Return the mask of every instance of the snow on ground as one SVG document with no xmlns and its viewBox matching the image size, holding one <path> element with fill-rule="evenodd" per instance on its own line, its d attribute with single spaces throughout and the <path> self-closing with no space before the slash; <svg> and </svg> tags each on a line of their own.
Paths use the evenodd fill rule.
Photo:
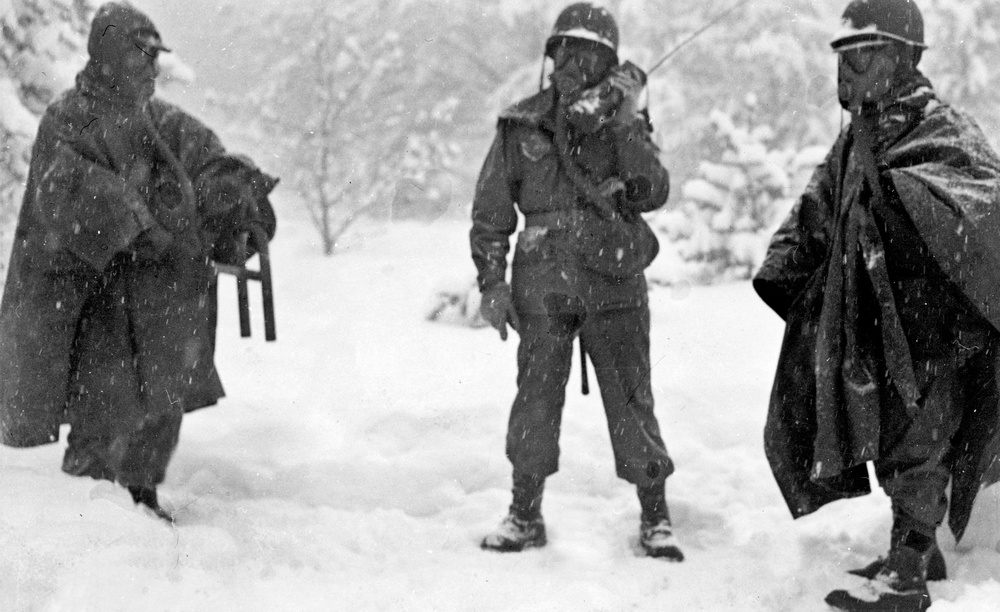
<svg viewBox="0 0 1000 612">
<path fill-rule="evenodd" d="M 463 220 L 363 229 L 333 259 L 320 256 L 311 228 L 285 213 L 273 251 L 277 288 L 278 343 L 264 343 L 259 311 L 254 311 L 255 338 L 239 339 L 233 279 L 223 278 L 218 363 L 229 396 L 218 406 L 188 415 L 161 495 L 178 516 L 172 528 L 134 509 L 125 491 L 109 483 L 68 477 L 59 471 L 63 443 L 32 449 L 0 449 L 0 610 L 268 611 L 273 610 L 704 610 L 821 611 L 828 590 L 857 583 L 842 572 L 885 551 L 890 517 L 883 494 L 835 504 L 793 523 L 765 463 L 761 439 L 769 389 L 781 335 L 781 322 L 757 300 L 748 284 L 652 289 L 654 386 L 662 429 L 679 471 L 667 482 L 671 511 L 688 560 L 677 565 L 640 556 L 637 543 L 638 506 L 632 487 L 616 478 L 598 393 L 582 397 L 575 371 L 565 408 L 561 471 L 549 480 L 544 507 L 551 542 L 545 549 L 505 555 L 479 551 L 478 539 L 500 521 L 509 502 L 509 466 L 503 453 L 507 412 L 514 393 L 516 341 L 500 342 L 495 332 L 430 323 L 422 318 L 435 287 L 472 276 Z M 937 611 L 993 610 L 1000 599 L 1000 499 L 988 490 L 961 550 L 941 531 L 952 581 L 930 586 Z"/>
</svg>

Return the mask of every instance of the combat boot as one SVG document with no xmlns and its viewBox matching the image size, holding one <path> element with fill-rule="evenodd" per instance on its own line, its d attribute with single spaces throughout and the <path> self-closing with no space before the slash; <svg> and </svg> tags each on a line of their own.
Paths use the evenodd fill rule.
<svg viewBox="0 0 1000 612">
<path fill-rule="evenodd" d="M 947 571 L 944 556 L 937 545 L 936 536 L 937 525 L 926 524 L 920 523 L 908 515 L 902 507 L 893 503 L 893 522 L 890 540 L 890 548 L 898 544 L 910 532 L 927 533 L 932 539 L 931 555 L 928 562 L 927 581 L 939 581 L 947 579 Z M 886 563 L 886 557 L 881 556 L 864 567 L 848 570 L 848 573 L 868 579 L 873 579 Z"/>
<path fill-rule="evenodd" d="M 672 531 L 672 526 L 668 520 L 662 520 L 653 524 L 641 522 L 639 541 L 647 556 L 658 558 L 664 558 L 670 561 L 680 562 L 684 560 L 684 556 Z"/>
<path fill-rule="evenodd" d="M 946 564 L 943 554 L 937 546 L 935 546 L 928 562 L 927 581 L 942 581 L 947 580 L 947 571 Z M 849 570 L 848 573 L 868 579 L 873 579 L 886 563 L 886 557 L 880 556 L 865 567 Z"/>
<path fill-rule="evenodd" d="M 641 508 L 641 520 L 639 536 L 639 542 L 647 556 L 679 562 L 684 560 L 684 556 L 673 533 L 667 503 L 665 497 L 665 483 L 659 483 L 648 486 L 638 486 L 637 490 Z"/>
<path fill-rule="evenodd" d="M 905 541 L 893 547 L 886 562 L 874 577 L 858 588 L 847 590 L 835 590 L 824 599 L 833 608 L 847 612 L 923 612 L 930 607 L 931 602 L 926 583 L 927 567 L 934 548 L 933 540 L 920 534 L 911 533 Z"/>
<path fill-rule="evenodd" d="M 523 474 L 515 471 L 513 477 L 513 500 L 508 514 L 503 520 L 497 530 L 485 537 L 481 543 L 481 549 L 499 552 L 519 552 L 527 548 L 544 546 L 547 542 L 545 527 L 540 508 L 544 486 L 544 477 L 530 474 Z"/>
<path fill-rule="evenodd" d="M 540 515 L 536 518 L 528 520 L 523 520 L 511 513 L 505 517 L 496 531 L 484 537 L 481 543 L 481 549 L 499 552 L 519 552 L 527 548 L 544 546 L 547 542 L 546 533 L 544 522 Z"/>
<path fill-rule="evenodd" d="M 158 518 L 172 524 L 175 518 L 159 504 L 157 492 L 155 486 L 129 485 L 127 488 L 131 495 L 134 502 L 137 506 L 143 506 L 151 512 Z"/>
</svg>

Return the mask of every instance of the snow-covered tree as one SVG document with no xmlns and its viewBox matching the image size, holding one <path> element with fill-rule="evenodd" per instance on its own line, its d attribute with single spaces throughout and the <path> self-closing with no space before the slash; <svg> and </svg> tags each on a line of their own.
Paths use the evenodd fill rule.
<svg viewBox="0 0 1000 612">
<path fill-rule="evenodd" d="M 942 99 L 972 113 L 995 145 L 1000 147 L 1000 107 L 996 100 L 996 93 L 1000 87 L 1000 68 L 994 58 L 1000 57 L 1000 4 L 994 0 L 923 0 L 920 5 L 925 17 L 928 47 L 923 65 Z"/>
<path fill-rule="evenodd" d="M 254 128 L 259 147 L 276 158 L 283 181 L 302 195 L 321 238 L 324 253 L 333 253 L 342 234 L 361 217 L 419 216 L 421 206 L 432 215 L 442 204 L 422 195 L 433 192 L 440 173 L 450 171 L 460 150 L 449 133 L 458 98 L 434 87 L 436 57 L 413 47 L 406 12 L 419 9 L 397 0 L 328 2 L 317 1 L 287 6 L 233 29 L 234 44 L 244 46 L 243 60 L 256 67 L 259 78 L 246 92 L 217 98 L 243 124 Z"/>
<path fill-rule="evenodd" d="M 425 309 L 425 319 L 432 322 L 475 328 L 481 328 L 489 326 L 479 311 L 482 297 L 477 284 L 474 279 L 452 279 L 448 281 L 442 281 L 439 286 L 433 293 Z"/>
</svg>

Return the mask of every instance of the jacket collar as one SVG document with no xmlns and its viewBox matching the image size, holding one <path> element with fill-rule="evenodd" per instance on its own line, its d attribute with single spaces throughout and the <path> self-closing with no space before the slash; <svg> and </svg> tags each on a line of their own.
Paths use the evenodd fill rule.
<svg viewBox="0 0 1000 612">
<path fill-rule="evenodd" d="M 554 115 L 555 101 L 555 90 L 549 87 L 504 109 L 499 116 L 499 120 L 539 128 L 543 128 L 549 131 L 554 131 L 555 127 Z"/>
<path fill-rule="evenodd" d="M 889 102 L 879 107 L 876 122 L 877 128 L 875 136 L 876 154 L 883 153 L 932 111 L 941 105 L 930 82 L 921 72 L 915 71 L 911 78 L 897 87 Z"/>
</svg>

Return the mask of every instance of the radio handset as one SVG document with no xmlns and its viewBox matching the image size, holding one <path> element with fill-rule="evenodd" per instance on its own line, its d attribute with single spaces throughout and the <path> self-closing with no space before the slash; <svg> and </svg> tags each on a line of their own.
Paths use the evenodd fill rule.
<svg viewBox="0 0 1000 612">
<path fill-rule="evenodd" d="M 569 122 L 577 129 L 584 133 L 594 133 L 618 117 L 624 98 L 621 88 L 615 85 L 615 81 L 626 79 L 632 80 L 645 87 L 647 80 L 646 73 L 630 61 L 625 62 L 611 69 L 608 76 L 600 83 L 581 92 L 577 100 L 569 106 Z"/>
</svg>

